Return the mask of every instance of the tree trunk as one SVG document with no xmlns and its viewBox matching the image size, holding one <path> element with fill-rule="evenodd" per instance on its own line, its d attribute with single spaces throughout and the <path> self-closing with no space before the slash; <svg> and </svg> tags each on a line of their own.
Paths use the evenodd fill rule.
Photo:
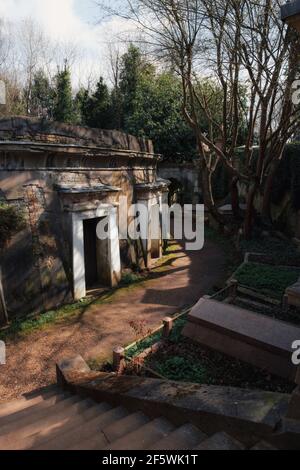
<svg viewBox="0 0 300 470">
<path fill-rule="evenodd" d="M 250 188 L 248 193 L 247 202 L 246 212 L 244 224 L 244 234 L 246 239 L 250 239 L 252 235 L 253 224 L 254 208 L 254 202 L 257 189 L 257 184 L 253 183 Z"/>
<path fill-rule="evenodd" d="M 272 189 L 275 176 L 279 165 L 279 161 L 275 162 L 273 162 L 268 175 L 265 182 L 264 189 L 263 197 L 262 212 L 262 217 L 264 221 L 268 224 L 272 224 L 271 205 L 271 201 Z"/>
<path fill-rule="evenodd" d="M 208 169 L 204 163 L 202 166 L 201 178 L 202 176 L 202 184 L 203 198 L 205 206 L 214 219 L 221 225 L 225 226 L 225 221 L 223 216 L 219 212 L 215 203 L 212 191 L 212 173 Z"/>
<path fill-rule="evenodd" d="M 1 266 L 0 268 L 0 326 L 5 326 L 8 322 L 8 316 L 6 306 L 3 289 L 2 285 L 1 272 Z"/>
<path fill-rule="evenodd" d="M 240 212 L 239 195 L 238 188 L 237 183 L 238 185 L 238 180 L 235 176 L 234 178 L 232 178 L 230 186 L 231 196 L 232 209 L 234 217 L 237 221 L 240 217 Z"/>
</svg>

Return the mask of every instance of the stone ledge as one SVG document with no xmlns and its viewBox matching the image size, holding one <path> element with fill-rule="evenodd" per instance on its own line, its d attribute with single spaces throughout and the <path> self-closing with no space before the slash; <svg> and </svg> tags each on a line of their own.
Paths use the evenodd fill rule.
<svg viewBox="0 0 300 470">
<path fill-rule="evenodd" d="M 154 418 L 164 416 L 175 424 L 180 425 L 190 422 L 198 427 L 204 432 L 210 435 L 216 432 L 227 432 L 247 445 L 252 446 L 259 440 L 267 438 L 272 435 L 287 411 L 291 396 L 277 393 L 246 390 L 230 387 L 222 387 L 193 384 L 131 376 L 118 376 L 111 374 L 92 372 L 86 365 L 82 358 L 78 357 L 64 361 L 57 365 L 58 382 L 71 391 L 82 396 L 90 397 L 98 402 L 106 401 L 115 406 L 124 406 L 132 412 L 141 411 Z"/>
<path fill-rule="evenodd" d="M 146 139 L 138 138 L 120 131 L 112 130 L 104 130 L 73 125 L 37 118 L 33 118 L 18 116 L 13 116 L 0 119 L 0 139 L 4 141 L 7 140 L 24 140 L 30 142 L 73 144 L 93 144 L 100 146 L 129 150 L 140 152 L 153 153 L 153 145 L 151 141 Z"/>
</svg>

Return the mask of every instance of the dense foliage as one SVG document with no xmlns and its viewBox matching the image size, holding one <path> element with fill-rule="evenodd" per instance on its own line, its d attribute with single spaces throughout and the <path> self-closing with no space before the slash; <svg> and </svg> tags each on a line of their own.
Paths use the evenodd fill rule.
<svg viewBox="0 0 300 470">
<path fill-rule="evenodd" d="M 72 74 L 67 62 L 52 78 L 41 68 L 34 73 L 30 85 L 30 90 L 26 84 L 23 90 L 6 87 L 11 95 L 9 101 L 11 107 L 10 114 L 27 114 L 34 117 L 42 117 L 72 124 L 105 129 L 117 129 L 141 137 L 152 139 L 157 153 L 172 159 L 193 159 L 197 153 L 196 142 L 194 132 L 186 122 L 182 114 L 182 86 L 180 77 L 173 72 L 171 68 L 159 69 L 144 56 L 140 49 L 130 44 L 127 51 L 120 59 L 117 76 L 113 87 L 109 86 L 101 76 L 95 85 L 81 86 L 77 91 L 72 84 Z M 222 114 L 220 103 L 220 89 L 218 85 L 208 79 L 202 79 L 197 85 L 209 98 L 216 122 L 220 122 Z M 199 120 L 204 131 L 209 131 L 209 125 L 205 113 L 199 109 Z"/>
<path fill-rule="evenodd" d="M 57 74 L 56 79 L 55 100 L 53 116 L 55 120 L 67 123 L 73 123 L 75 120 L 75 111 L 72 93 L 71 76 L 69 69 L 66 67 L 65 69 Z"/>
</svg>

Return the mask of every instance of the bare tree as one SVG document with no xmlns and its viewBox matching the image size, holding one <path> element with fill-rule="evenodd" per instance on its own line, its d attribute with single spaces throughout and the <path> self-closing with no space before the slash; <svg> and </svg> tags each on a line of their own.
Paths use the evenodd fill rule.
<svg viewBox="0 0 300 470">
<path fill-rule="evenodd" d="M 19 39 L 18 43 L 20 66 L 26 82 L 24 93 L 25 97 L 26 109 L 27 114 L 30 114 L 30 104 L 34 75 L 38 69 L 42 68 L 42 59 L 44 59 L 47 46 L 47 40 L 39 26 L 39 25 L 29 18 L 22 20 L 19 30 Z"/>
<path fill-rule="evenodd" d="M 260 194 L 263 198 L 263 216 L 269 220 L 272 183 L 283 154 L 284 147 L 292 134 L 299 119 L 299 107 L 293 104 L 291 97 L 293 83 L 299 70 L 300 58 L 299 36 L 281 22 L 279 12 L 280 0 L 127 0 L 127 10 L 114 12 L 136 22 L 144 34 L 144 40 L 156 55 L 171 63 L 182 79 L 183 115 L 195 133 L 198 145 L 204 202 L 215 219 L 221 224 L 226 223 L 217 208 L 212 189 L 212 176 L 218 164 L 222 164 L 230 176 L 234 214 L 239 214 L 238 183 L 245 183 L 247 190 L 247 208 L 244 226 L 246 236 L 250 237 L 253 220 L 255 199 Z M 209 97 L 199 83 L 202 76 L 209 76 L 222 90 L 221 107 L 223 116 L 217 120 L 211 108 Z M 243 124 L 245 128 L 245 159 L 236 159 L 236 149 Z M 204 113 L 209 123 L 209 133 L 203 130 L 199 117 L 199 110 Z M 253 149 L 256 143 L 260 149 L 257 158 Z"/>
<path fill-rule="evenodd" d="M 7 62 L 9 56 L 9 52 L 11 45 L 11 39 L 9 33 L 9 28 L 7 23 L 2 19 L 0 19 L 0 68 L 2 69 L 3 67 Z"/>
<path fill-rule="evenodd" d="M 109 42 L 107 47 L 108 51 L 108 55 L 109 71 L 109 77 L 113 88 L 118 88 L 119 86 L 120 77 L 121 61 L 121 55 L 120 48 L 114 43 Z"/>
</svg>

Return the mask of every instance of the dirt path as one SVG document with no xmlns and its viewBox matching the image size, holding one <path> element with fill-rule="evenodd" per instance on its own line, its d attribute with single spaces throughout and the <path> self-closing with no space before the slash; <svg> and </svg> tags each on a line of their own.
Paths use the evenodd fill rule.
<svg viewBox="0 0 300 470">
<path fill-rule="evenodd" d="M 93 303 L 78 317 L 33 333 L 7 344 L 7 366 L 0 366 L 0 401 L 4 401 L 49 384 L 55 382 L 55 362 L 60 358 L 69 355 L 80 354 L 86 359 L 94 358 L 98 360 L 110 358 L 114 346 L 127 344 L 135 339 L 129 321 L 136 319 L 145 320 L 149 329 L 159 325 L 163 317 L 169 314 L 176 313 L 185 307 L 193 304 L 216 284 L 223 282 L 225 275 L 225 255 L 221 248 L 207 240 L 204 250 L 200 252 L 186 252 L 182 249 L 175 249 L 173 258 L 165 258 L 158 269 L 159 273 L 155 279 L 148 280 L 139 285 L 118 290 L 107 303 Z"/>
</svg>

